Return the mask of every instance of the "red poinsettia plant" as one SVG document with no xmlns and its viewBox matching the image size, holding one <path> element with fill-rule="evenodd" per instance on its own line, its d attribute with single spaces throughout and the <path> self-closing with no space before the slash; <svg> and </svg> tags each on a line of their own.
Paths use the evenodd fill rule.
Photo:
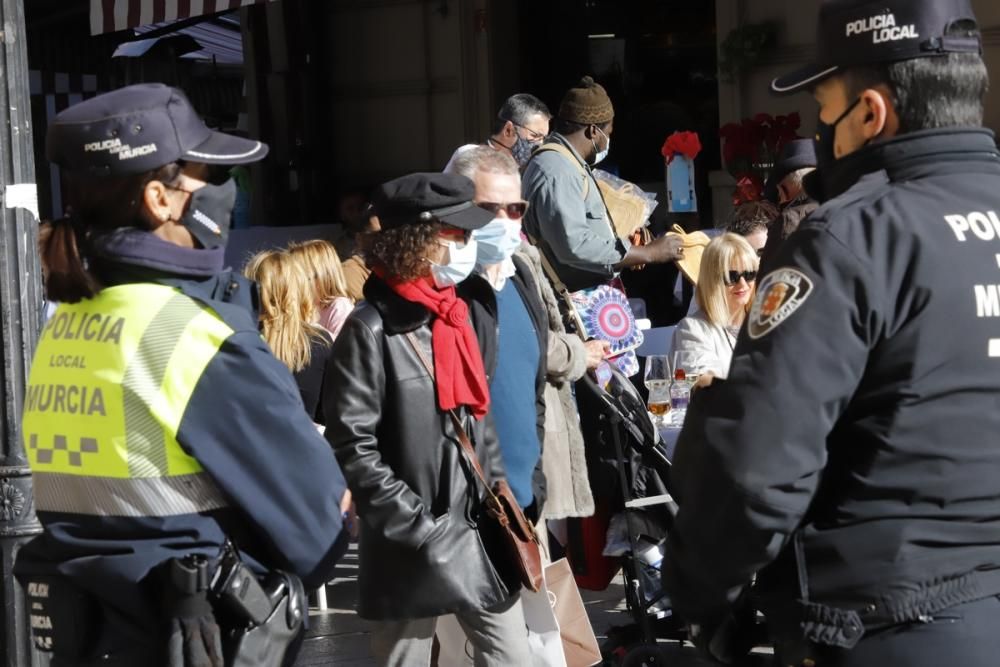
<svg viewBox="0 0 1000 667">
<path fill-rule="evenodd" d="M 734 204 L 759 199 L 763 196 L 763 186 L 783 147 L 790 141 L 799 138 L 798 131 L 801 125 L 801 119 L 798 113 L 777 116 L 761 113 L 752 118 L 744 119 L 738 123 L 730 123 L 722 127 L 719 132 L 722 142 L 723 161 L 726 169 L 737 181 L 737 190 L 734 196 Z"/>
<path fill-rule="evenodd" d="M 702 148 L 699 137 L 695 132 L 686 131 L 684 132 L 675 132 L 667 137 L 661 149 L 661 153 L 666 160 L 666 164 L 670 164 L 677 155 L 682 155 L 689 159 L 694 159 L 700 152 Z"/>
</svg>

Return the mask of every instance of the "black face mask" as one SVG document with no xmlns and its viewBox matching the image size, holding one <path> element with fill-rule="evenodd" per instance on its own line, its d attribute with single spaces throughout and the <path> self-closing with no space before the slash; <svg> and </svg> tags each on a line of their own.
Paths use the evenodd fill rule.
<svg viewBox="0 0 1000 667">
<path fill-rule="evenodd" d="M 179 222 L 187 228 L 195 239 L 206 249 L 217 248 L 226 244 L 231 225 L 231 221 L 237 194 L 236 182 L 230 178 L 220 185 L 209 184 L 191 193 L 187 209 Z"/>
<path fill-rule="evenodd" d="M 837 127 L 854 109 L 862 101 L 859 96 L 833 123 L 829 124 L 817 117 L 817 128 L 815 140 L 815 147 L 817 162 L 817 168 L 803 179 L 804 187 L 808 195 L 813 199 L 821 203 L 825 202 L 830 198 L 828 194 L 834 190 L 829 184 L 829 180 L 832 176 L 833 166 L 838 159 L 835 155 L 835 136 Z"/>
<path fill-rule="evenodd" d="M 836 161 L 835 152 L 835 136 L 837 127 L 854 109 L 861 101 L 860 96 L 831 124 L 824 123 L 821 118 L 817 117 L 816 144 L 817 170 L 821 171 Z"/>
</svg>

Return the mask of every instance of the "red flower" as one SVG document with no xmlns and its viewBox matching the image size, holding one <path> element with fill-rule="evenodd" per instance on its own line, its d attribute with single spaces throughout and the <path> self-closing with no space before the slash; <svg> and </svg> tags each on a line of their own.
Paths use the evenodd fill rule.
<svg viewBox="0 0 1000 667">
<path fill-rule="evenodd" d="M 694 159 L 701 150 L 702 147 L 697 133 L 693 132 L 675 132 L 667 137 L 661 149 L 661 153 L 667 160 L 669 165 L 677 154 L 683 155 L 689 159 Z"/>
<path fill-rule="evenodd" d="M 738 179 L 736 188 L 733 195 L 733 202 L 734 208 L 744 203 L 761 200 L 763 197 L 763 182 L 760 177 L 755 174 L 747 174 Z"/>
<path fill-rule="evenodd" d="M 765 113 L 759 113 L 751 118 L 744 119 L 738 123 L 729 123 L 719 129 L 719 135 L 722 140 L 722 153 L 726 169 L 737 179 L 750 175 L 755 175 L 762 181 L 767 175 L 768 170 L 772 167 L 785 144 L 798 137 L 797 131 L 802 123 L 798 113 L 774 117 Z"/>
</svg>

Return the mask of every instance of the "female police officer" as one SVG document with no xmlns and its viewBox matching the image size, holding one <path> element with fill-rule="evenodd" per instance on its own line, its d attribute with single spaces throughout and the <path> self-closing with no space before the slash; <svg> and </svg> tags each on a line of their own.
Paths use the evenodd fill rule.
<svg viewBox="0 0 1000 667">
<path fill-rule="evenodd" d="M 34 360 L 24 406 L 23 435 L 34 477 L 37 513 L 46 531 L 20 551 L 16 572 L 29 589 L 36 646 L 54 652 L 54 664 L 141 665 L 175 650 L 180 631 L 174 618 L 192 611 L 161 608 L 177 591 L 164 591 L 166 563 L 199 553 L 213 565 L 228 536 L 242 549 L 243 559 L 254 571 L 287 570 L 314 587 L 328 578 L 342 549 L 340 507 L 346 484 L 329 449 L 306 415 L 289 371 L 271 355 L 257 331 L 249 282 L 223 269 L 224 246 L 235 197 L 233 181 L 217 178 L 219 166 L 249 163 L 265 157 L 267 145 L 209 131 L 180 91 L 158 84 L 132 86 L 90 99 L 59 114 L 48 130 L 48 157 L 62 168 L 70 214 L 47 229 L 41 249 L 48 297 L 62 303 L 42 333 Z M 186 647 L 185 663 L 221 664 L 210 611 L 203 595 L 193 614 L 204 617 L 183 633 L 206 638 Z"/>
</svg>

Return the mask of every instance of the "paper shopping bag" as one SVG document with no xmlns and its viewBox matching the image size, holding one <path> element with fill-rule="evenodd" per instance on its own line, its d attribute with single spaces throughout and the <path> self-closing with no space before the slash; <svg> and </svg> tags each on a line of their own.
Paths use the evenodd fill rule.
<svg viewBox="0 0 1000 667">
<path fill-rule="evenodd" d="M 590 667 L 603 661 L 600 649 L 568 561 L 564 557 L 548 566 L 545 571 L 545 579 L 553 609 L 559 628 L 567 667 Z"/>
<path fill-rule="evenodd" d="M 545 583 L 537 593 L 522 589 L 521 596 L 524 615 L 528 633 L 528 644 L 533 667 L 567 667 L 560 629 L 552 602 L 553 596 L 548 590 Z"/>
</svg>

